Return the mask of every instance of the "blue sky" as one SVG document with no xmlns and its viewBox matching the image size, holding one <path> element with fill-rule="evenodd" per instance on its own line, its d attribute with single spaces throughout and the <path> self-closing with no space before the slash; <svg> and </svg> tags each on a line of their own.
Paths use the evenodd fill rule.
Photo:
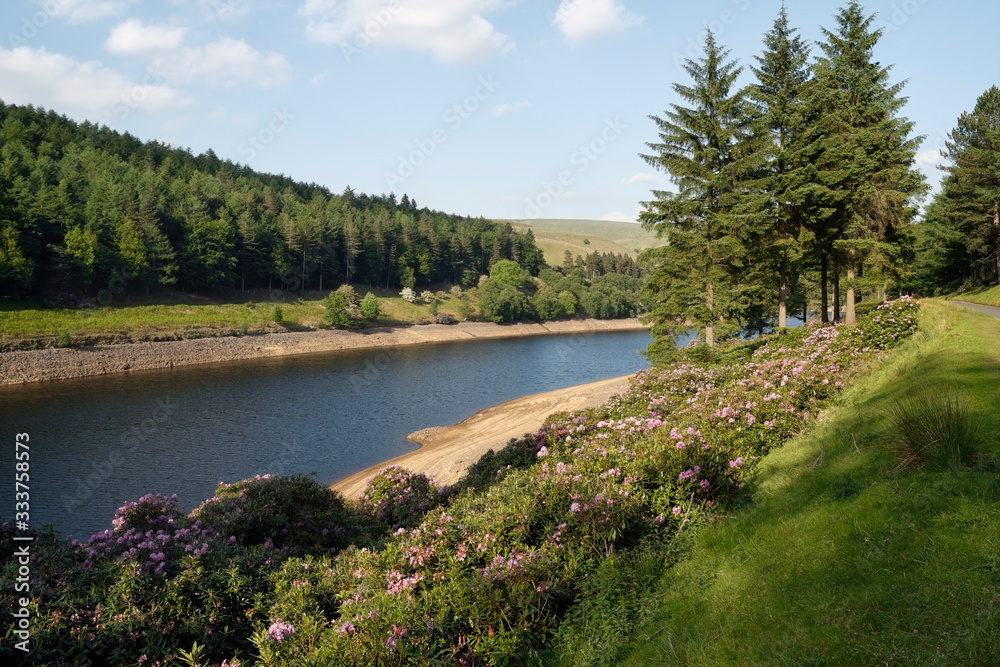
<svg viewBox="0 0 1000 667">
<path fill-rule="evenodd" d="M 688 81 L 677 62 L 699 54 L 707 26 L 744 66 L 753 63 L 781 5 L 780 0 L 724 0 L 685 2 L 674 0 L 241 0 L 7 0 L 0 9 L 0 96 L 5 102 L 36 105 L 199 152 L 212 148 L 218 156 L 341 191 L 348 185 L 361 192 L 408 194 L 421 205 L 461 214 L 509 219 L 538 217 L 634 220 L 650 189 L 668 187 L 667 177 L 650 169 L 638 156 L 657 135 L 649 114 L 660 114 L 676 100 L 671 84 Z M 960 113 L 972 109 L 978 96 L 1000 79 L 1000 42 L 996 41 L 997 10 L 992 2 L 928 0 L 872 0 L 863 5 L 885 32 L 875 54 L 880 63 L 894 64 L 893 81 L 907 80 L 905 114 L 926 137 L 917 161 L 934 186 L 940 180 L 939 149 Z M 807 40 L 818 41 L 842 2 L 789 0 L 786 4 L 792 22 Z"/>
</svg>

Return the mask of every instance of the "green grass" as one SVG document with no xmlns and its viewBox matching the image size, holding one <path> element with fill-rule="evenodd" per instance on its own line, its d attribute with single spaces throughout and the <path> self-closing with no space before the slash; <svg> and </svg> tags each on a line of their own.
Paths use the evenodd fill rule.
<svg viewBox="0 0 1000 667">
<path fill-rule="evenodd" d="M 1000 286 L 994 286 L 977 291 L 951 295 L 953 298 L 983 305 L 1000 307 Z"/>
<path fill-rule="evenodd" d="M 1000 321 L 935 301 L 927 301 L 922 315 L 921 332 L 849 389 L 812 429 L 763 460 L 755 482 L 752 504 L 699 533 L 688 557 L 665 573 L 660 582 L 661 607 L 631 639 L 625 665 L 1000 665 L 1000 485 L 997 461 L 1000 450 Z M 962 394 L 981 421 L 978 463 L 971 469 L 901 469 L 889 417 L 893 402 L 920 395 L 926 388 L 946 386 Z"/>
<path fill-rule="evenodd" d="M 185 337 L 191 335 L 226 335 L 314 329 L 321 326 L 325 310 L 317 293 L 310 298 L 279 301 L 249 301 L 241 303 L 197 303 L 193 297 L 186 303 L 163 303 L 78 309 L 43 309 L 28 303 L 8 304 L 0 312 L 0 343 L 10 344 L 23 340 L 53 338 L 57 344 L 63 335 L 86 342 L 88 337 L 124 336 L 134 340 L 165 335 Z M 356 326 L 375 325 L 404 325 L 430 321 L 433 316 L 429 304 L 409 304 L 394 292 L 358 287 L 360 295 L 373 290 L 380 298 L 381 317 L 375 322 L 355 321 Z M 461 307 L 459 299 L 449 294 L 438 306 L 439 311 L 450 313 L 458 320 L 467 319 L 461 314 L 469 309 Z M 273 317 L 275 306 L 280 307 L 282 314 L 281 323 L 275 322 Z"/>
<path fill-rule="evenodd" d="M 661 244 L 654 234 L 644 230 L 639 224 L 613 221 L 556 219 L 535 219 L 526 221 L 509 221 L 517 229 L 531 228 L 536 239 L 536 243 L 544 254 L 546 262 L 557 265 L 562 265 L 565 250 L 570 250 L 573 256 L 595 252 L 636 255 L 638 251 Z"/>
</svg>

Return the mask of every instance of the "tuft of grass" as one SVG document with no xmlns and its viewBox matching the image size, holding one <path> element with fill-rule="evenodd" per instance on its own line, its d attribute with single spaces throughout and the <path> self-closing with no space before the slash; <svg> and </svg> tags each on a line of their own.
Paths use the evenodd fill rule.
<svg viewBox="0 0 1000 667">
<path fill-rule="evenodd" d="M 895 434 L 894 444 L 901 455 L 901 468 L 916 468 L 929 467 L 963 469 L 972 466 L 982 420 L 970 410 L 967 398 L 949 386 L 942 390 L 926 389 L 917 395 L 895 401 L 890 409 L 889 419 Z"/>
</svg>

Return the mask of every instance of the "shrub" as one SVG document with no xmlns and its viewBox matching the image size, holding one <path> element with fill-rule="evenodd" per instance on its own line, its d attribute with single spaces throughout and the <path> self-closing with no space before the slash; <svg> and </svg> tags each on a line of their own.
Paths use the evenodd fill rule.
<svg viewBox="0 0 1000 667">
<path fill-rule="evenodd" d="M 423 290 L 420 295 L 420 299 L 427 304 L 431 304 L 435 302 L 436 298 L 434 293 L 428 290 Z"/>
<path fill-rule="evenodd" d="M 400 295 L 404 300 L 410 303 L 415 303 L 418 297 L 412 287 L 406 286 L 401 290 Z"/>
<path fill-rule="evenodd" d="M 492 279 L 485 279 L 480 284 L 478 288 L 480 307 L 483 317 L 496 323 L 502 323 L 525 318 L 531 315 L 532 311 L 527 296 L 515 287 L 509 284 L 497 282 Z"/>
<path fill-rule="evenodd" d="M 63 331 L 59 333 L 57 343 L 58 347 L 63 348 L 71 347 L 73 343 L 72 339 L 70 335 L 67 331 Z"/>
<path fill-rule="evenodd" d="M 426 475 L 413 473 L 397 466 L 391 466 L 383 469 L 370 479 L 358 500 L 358 509 L 394 530 L 401 528 L 411 528 L 419 524 L 424 513 L 438 504 L 441 497 L 440 490 Z"/>
<path fill-rule="evenodd" d="M 932 466 L 942 468 L 962 469 L 972 465 L 980 426 L 980 418 L 970 411 L 966 399 L 951 388 L 939 389 L 928 389 L 909 399 L 894 402 L 889 417 L 895 436 L 895 444 L 901 456 L 901 467 L 915 467 Z"/>
<path fill-rule="evenodd" d="M 326 310 L 324 314 L 323 319 L 326 323 L 338 328 L 344 328 L 350 325 L 349 303 L 347 297 L 339 291 L 333 291 L 323 301 Z"/>
<path fill-rule="evenodd" d="M 369 291 L 362 300 L 360 304 L 360 311 L 363 316 L 368 319 L 377 319 L 380 315 L 380 309 L 377 297 Z"/>
<path fill-rule="evenodd" d="M 316 483 L 313 478 L 303 475 L 284 477 L 263 475 L 229 484 L 220 483 L 214 496 L 193 511 L 191 516 L 202 521 L 210 529 L 241 546 L 267 545 L 274 550 L 283 549 L 288 553 L 315 552 L 323 553 L 344 548 L 351 542 L 365 535 L 359 528 L 359 517 L 348 507 L 337 493 Z"/>
<path fill-rule="evenodd" d="M 541 289 L 531 299 L 531 303 L 535 312 L 540 319 L 545 320 L 554 320 L 565 316 L 566 312 L 558 296 L 550 289 Z"/>
<path fill-rule="evenodd" d="M 348 284 L 344 284 L 337 288 L 336 292 L 343 295 L 347 301 L 349 307 L 358 306 L 358 296 L 354 287 Z"/>
<path fill-rule="evenodd" d="M 274 305 L 271 311 L 270 318 L 273 322 L 278 323 L 282 322 L 283 318 L 283 311 L 280 305 Z"/>
<path fill-rule="evenodd" d="M 456 323 L 455 317 L 449 313 L 439 313 L 434 314 L 433 321 L 436 324 L 443 324 L 448 325 Z"/>
</svg>

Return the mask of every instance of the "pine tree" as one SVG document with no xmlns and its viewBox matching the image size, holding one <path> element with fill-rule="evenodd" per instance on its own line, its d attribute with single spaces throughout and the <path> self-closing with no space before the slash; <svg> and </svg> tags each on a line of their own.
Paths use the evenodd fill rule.
<svg viewBox="0 0 1000 667">
<path fill-rule="evenodd" d="M 766 237 L 759 246 L 764 251 L 762 259 L 777 273 L 778 315 L 778 328 L 786 328 L 790 286 L 803 255 L 804 247 L 811 239 L 807 221 L 822 213 L 809 207 L 809 189 L 816 171 L 803 151 L 809 117 L 804 99 L 805 90 L 810 77 L 808 46 L 789 25 L 787 13 L 783 5 L 771 31 L 764 36 L 764 54 L 756 57 L 760 67 L 752 69 L 759 82 L 750 88 L 750 97 L 758 104 L 762 125 L 771 140 L 766 143 L 767 163 L 758 186 L 767 196 Z"/>
<path fill-rule="evenodd" d="M 972 113 L 962 113 L 946 145 L 945 156 L 953 163 L 946 168 L 947 174 L 939 201 L 943 209 L 942 214 L 950 228 L 962 233 L 969 258 L 987 273 L 995 273 L 1000 283 L 1000 89 L 993 85 L 978 100 Z"/>
<path fill-rule="evenodd" d="M 673 90 L 692 107 L 673 104 L 663 117 L 651 116 L 658 128 L 659 142 L 646 144 L 653 153 L 641 156 L 649 165 L 667 172 L 679 192 L 653 191 L 656 200 L 645 202 L 640 218 L 644 227 L 667 239 L 667 245 L 646 252 L 655 265 L 647 280 L 647 290 L 655 303 L 651 310 L 654 336 L 674 333 L 690 321 L 704 327 L 706 344 L 714 346 L 717 325 L 736 322 L 742 305 L 736 297 L 739 285 L 738 272 L 747 257 L 746 242 L 750 233 L 748 216 L 740 211 L 746 202 L 745 185 L 755 166 L 751 107 L 743 90 L 731 91 L 742 69 L 728 59 L 728 51 L 720 49 L 710 31 L 706 39 L 703 58 L 685 61 L 684 68 L 693 80 L 693 85 L 674 84 Z"/>
<path fill-rule="evenodd" d="M 914 123 L 897 115 L 907 100 L 899 95 L 904 83 L 888 84 L 890 68 L 873 61 L 873 50 L 883 32 L 872 28 L 874 16 L 866 17 L 860 4 L 854 0 L 836 14 L 837 32 L 822 29 L 827 42 L 819 44 L 823 54 L 815 64 L 816 84 L 812 102 L 820 113 L 813 145 L 818 148 L 819 179 L 826 189 L 828 205 L 836 210 L 824 230 L 829 243 L 827 247 L 838 253 L 846 270 L 846 325 L 855 324 L 855 280 L 865 262 L 878 269 L 879 279 L 886 280 L 897 270 L 904 256 L 907 225 L 915 213 L 911 200 L 925 191 L 922 176 L 911 166 L 921 137 L 909 138 Z"/>
</svg>

